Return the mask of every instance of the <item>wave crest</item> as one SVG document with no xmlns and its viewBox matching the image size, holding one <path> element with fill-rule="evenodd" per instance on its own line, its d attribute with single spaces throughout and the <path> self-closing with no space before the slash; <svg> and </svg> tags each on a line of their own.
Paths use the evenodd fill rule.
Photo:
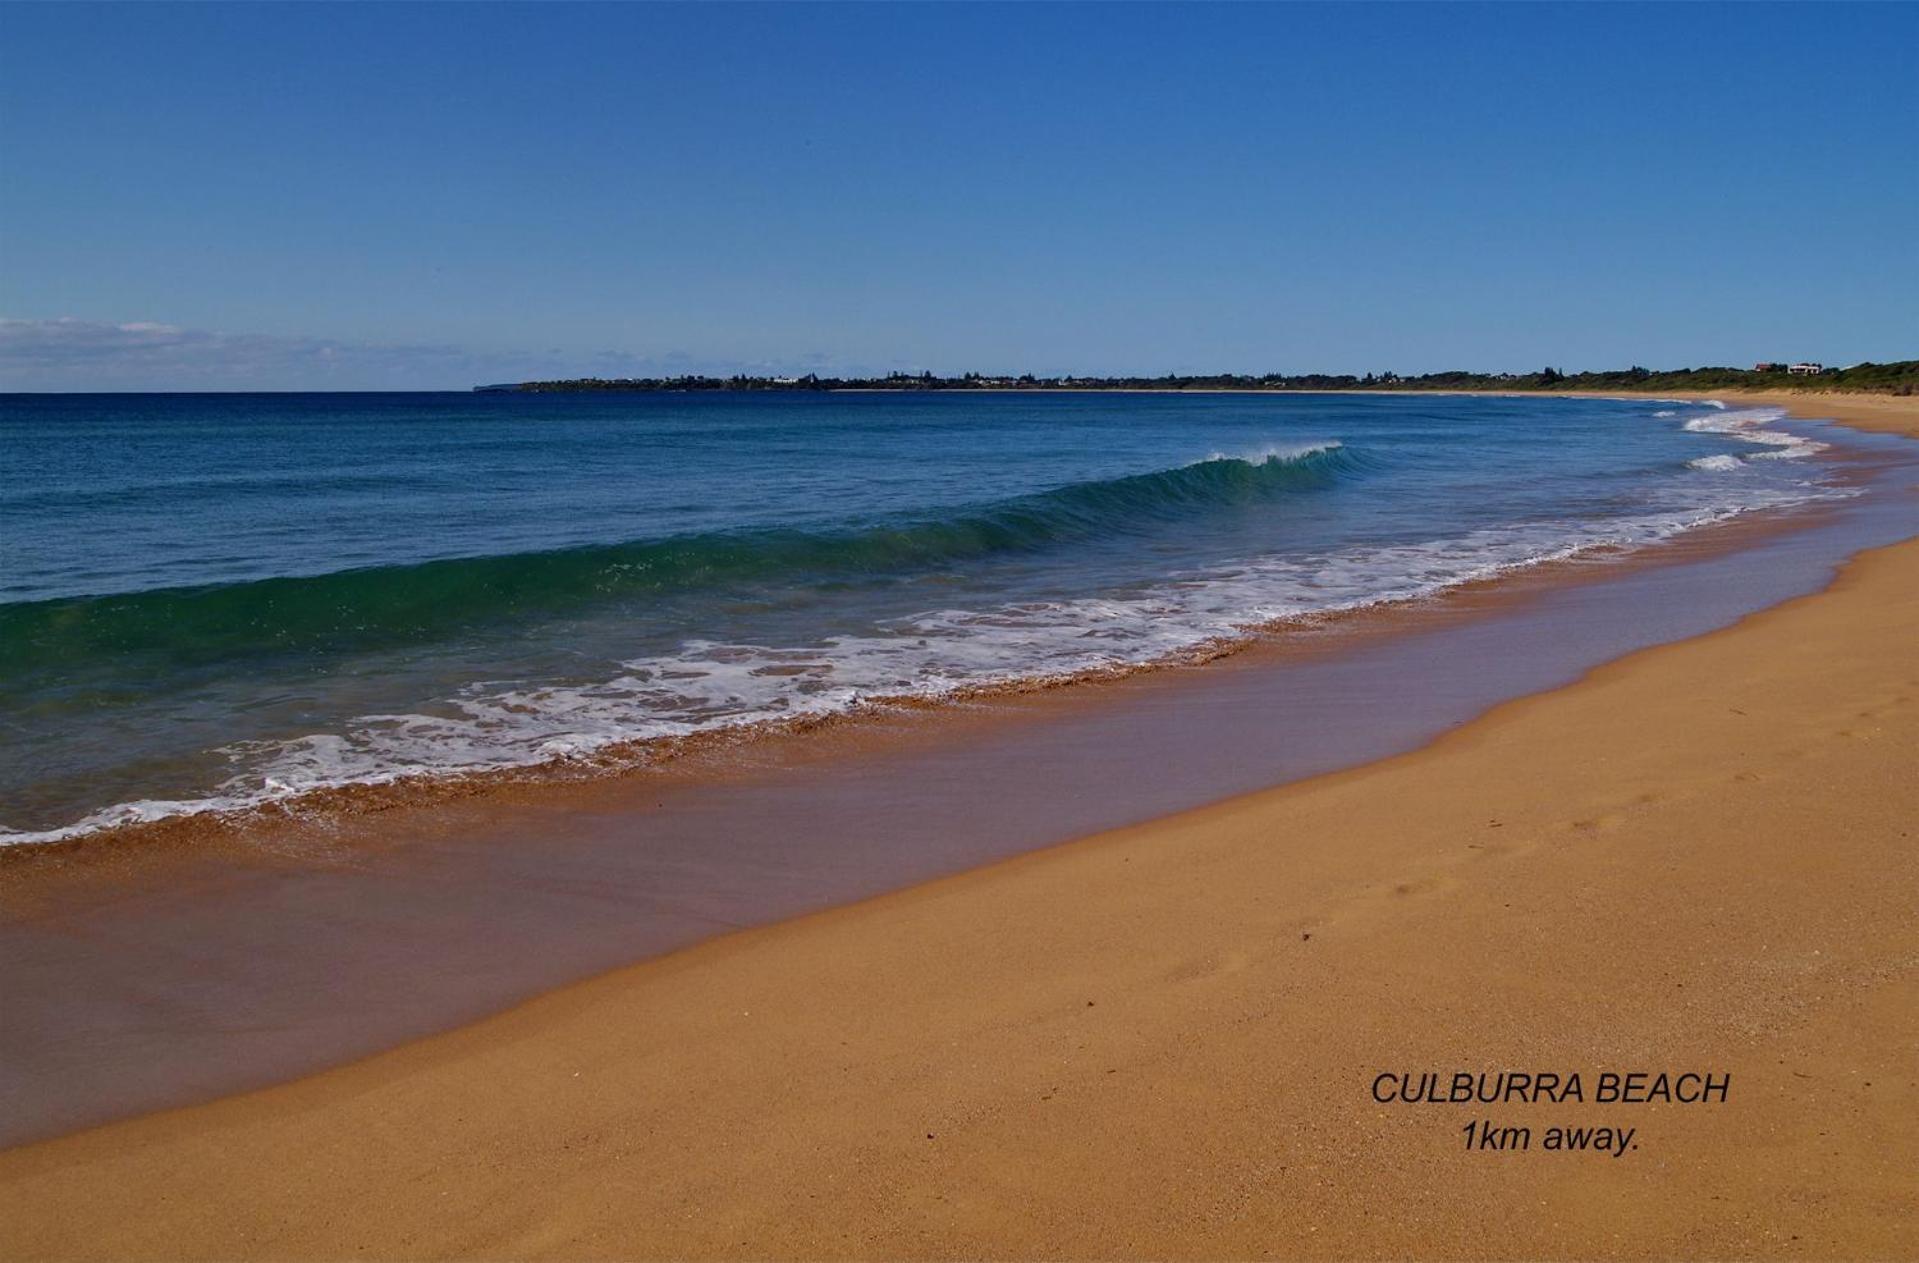
<svg viewBox="0 0 1919 1263">
<path fill-rule="evenodd" d="M 533 553 L 460 558 L 215 586 L 0 605 L 0 695 L 33 674 L 124 658 L 162 668 L 279 653 L 348 653 L 423 643 L 483 628 L 571 615 L 627 600 L 756 581 L 886 574 L 1152 528 L 1220 508 L 1266 501 L 1331 485 L 1365 463 L 1336 440 L 1311 446 L 1213 458 L 1151 473 L 1072 484 L 955 513 L 840 532 L 776 531 L 718 533 Z"/>
<path fill-rule="evenodd" d="M 1771 407 L 1725 411 L 1723 404 L 1720 411 L 1684 421 L 1682 428 L 1690 432 L 1722 434 L 1728 437 L 1771 449 L 1753 454 L 1747 459 L 1798 459 L 1808 457 L 1827 449 L 1829 445 L 1809 438 L 1764 428 L 1788 415 L 1786 409 Z M 1692 467 L 1706 469 L 1724 469 L 1728 466 L 1694 461 Z"/>
</svg>

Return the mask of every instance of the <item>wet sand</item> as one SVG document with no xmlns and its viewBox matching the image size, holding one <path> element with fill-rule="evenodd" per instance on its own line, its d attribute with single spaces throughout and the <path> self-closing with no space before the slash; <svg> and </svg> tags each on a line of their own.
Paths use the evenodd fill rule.
<svg viewBox="0 0 1919 1263">
<path fill-rule="evenodd" d="M 295 1083 L 0 1153 L 0 1255 L 35 1256 L 848 1255 L 1908 1255 L 1919 1220 L 1911 1172 L 1918 1163 L 1919 917 L 1913 838 L 1919 802 L 1919 544 L 1865 555 L 1831 589 L 1699 639 L 1635 654 L 1568 688 L 1506 705 L 1415 753 L 1073 843 L 840 909 L 725 938 L 553 993 L 495 1018 Z M 1727 1101 L 1706 1104 L 1400 1105 L 1372 1099 L 1379 1072 L 1558 1072 L 1690 1070 L 1732 1075 Z M 1635 1129 L 1622 1157 L 1543 1151 L 1545 1128 L 1562 1123 Z M 1911 430 L 1919 412 L 1903 402 L 1784 398 L 1814 414 Z M 1534 1129 L 1527 1153 L 1466 1151 L 1459 1129 L 1477 1119 Z"/>
</svg>

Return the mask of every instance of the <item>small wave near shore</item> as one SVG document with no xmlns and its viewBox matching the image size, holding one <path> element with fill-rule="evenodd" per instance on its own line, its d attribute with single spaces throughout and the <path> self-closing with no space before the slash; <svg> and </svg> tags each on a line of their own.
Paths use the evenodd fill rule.
<svg viewBox="0 0 1919 1263">
<path fill-rule="evenodd" d="M 1825 445 L 1769 427 L 1782 410 L 1709 408 L 1659 430 L 1763 448 L 1748 455 L 1717 452 L 1609 475 L 1634 479 L 1629 495 L 1596 481 L 1594 509 L 1554 509 L 1554 496 L 1531 492 L 1527 511 L 1475 526 L 1465 513 L 1448 529 L 1417 530 L 1420 497 L 1445 505 L 1435 486 L 1512 475 L 1530 457 L 1491 439 L 1436 440 L 1426 452 L 1388 437 L 1221 443 L 1202 459 L 840 529 L 759 529 L 470 558 L 1 606 L 0 702 L 54 678 L 103 693 L 146 675 L 159 681 L 256 672 L 269 682 L 283 660 L 328 677 L 405 654 L 435 658 L 479 636 L 549 654 L 588 620 L 603 638 L 668 601 L 691 607 L 714 628 L 611 656 L 600 670 L 471 671 L 453 687 L 282 733 L 235 736 L 205 752 L 225 773 L 187 794 L 122 794 L 112 803 L 0 832 L 0 845 L 48 842 L 179 817 L 299 805 L 330 791 L 492 775 L 639 767 L 692 739 L 811 724 L 865 710 L 1102 678 L 1210 657 L 1304 620 L 1433 597 L 1455 588 L 1562 560 L 1638 549 L 1754 511 L 1789 507 L 1841 492 L 1751 461 L 1813 455 Z M 727 635 L 728 611 L 771 593 L 803 613 L 848 599 L 880 612 L 795 636 L 796 614 L 753 635 Z M 1055 596 L 1050 576 L 1075 574 L 1092 549 L 1126 579 Z M 952 591 L 961 599 L 890 613 L 861 593 L 887 584 L 895 610 L 910 594 Z M 1218 537 L 1239 551 L 1196 564 L 1192 540 Z M 1003 572 L 1041 576 L 1002 600 Z"/>
</svg>

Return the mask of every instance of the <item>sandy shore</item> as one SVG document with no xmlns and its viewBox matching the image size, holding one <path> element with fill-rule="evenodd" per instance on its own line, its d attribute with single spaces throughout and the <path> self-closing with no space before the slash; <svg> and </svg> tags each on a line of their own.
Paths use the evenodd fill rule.
<svg viewBox="0 0 1919 1263">
<path fill-rule="evenodd" d="M 294 1084 L 0 1153 L 0 1257 L 806 1256 L 1691 1256 L 1912 1257 L 1919 1218 L 1919 541 L 1862 556 L 1828 589 L 1707 637 L 1633 655 L 1566 689 L 1506 705 L 1417 753 L 1068 845 L 805 920 L 738 934 L 563 990 L 482 1023 Z M 1479 1105 L 1379 1103 L 1379 1074 L 1580 1073 L 1586 1101 Z M 1724 1101 L 1611 1104 L 1594 1101 L 1603 1071 L 1730 1075 Z M 1766 401 L 1872 428 L 1919 433 L 1919 400 L 1786 396 Z M 1547 1151 L 1553 1126 L 1633 1129 L 1620 1155 Z M 1468 1151 L 1462 1127 L 1531 1128 L 1526 1152 Z"/>
</svg>

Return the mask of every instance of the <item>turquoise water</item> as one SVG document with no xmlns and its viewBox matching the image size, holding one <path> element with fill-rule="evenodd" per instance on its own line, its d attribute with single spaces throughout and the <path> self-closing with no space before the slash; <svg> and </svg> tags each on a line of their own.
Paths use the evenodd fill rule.
<svg viewBox="0 0 1919 1263">
<path fill-rule="evenodd" d="M 614 745 L 969 689 L 1160 662 L 1322 612 L 1407 600 L 1564 556 L 1644 546 L 1735 515 L 1838 495 L 1815 444 L 1780 429 L 1778 413 L 1676 403 L 1340 395 L 421 395 L 0 396 L 0 827 L 0 841 L 25 841 L 186 811 L 236 807 L 328 786 L 578 761 Z"/>
</svg>

